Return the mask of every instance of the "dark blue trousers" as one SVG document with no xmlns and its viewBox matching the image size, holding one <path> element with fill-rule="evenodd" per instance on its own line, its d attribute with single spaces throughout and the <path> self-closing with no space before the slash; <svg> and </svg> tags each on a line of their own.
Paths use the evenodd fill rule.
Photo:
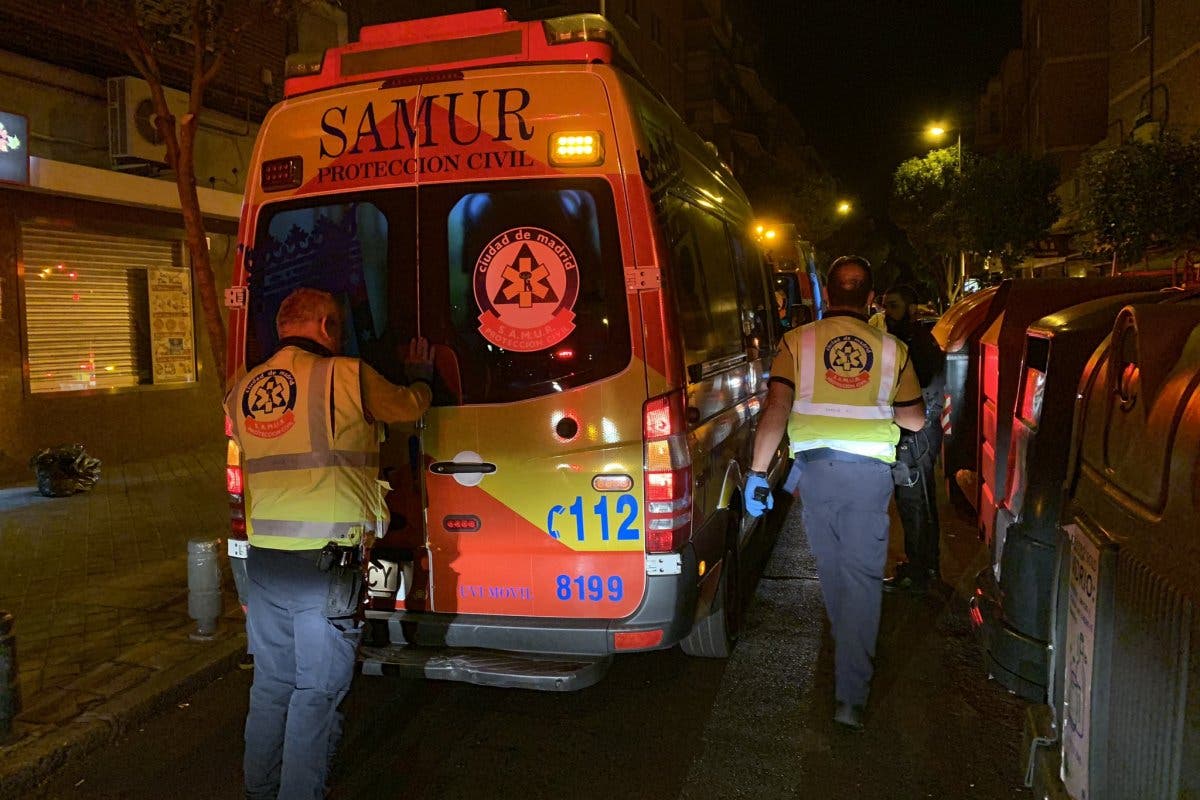
<svg viewBox="0 0 1200 800">
<path fill-rule="evenodd" d="M 246 800 L 322 800 L 328 769 L 341 734 L 341 715 L 337 708 L 350 688 L 360 633 L 352 619 L 358 592 L 357 567 L 331 571 L 318 570 L 316 551 L 289 552 L 250 546 L 247 560 L 248 584 L 247 633 L 256 664 L 245 730 L 244 772 Z"/>
<path fill-rule="evenodd" d="M 865 707 L 868 696 L 880 618 L 883 571 L 887 555 L 889 522 L 888 509 L 893 487 L 890 466 L 880 461 L 816 460 L 804 463 L 799 478 L 799 495 L 802 506 L 802 521 L 816 561 L 822 592 L 835 646 L 835 692 L 837 701 Z"/>
</svg>

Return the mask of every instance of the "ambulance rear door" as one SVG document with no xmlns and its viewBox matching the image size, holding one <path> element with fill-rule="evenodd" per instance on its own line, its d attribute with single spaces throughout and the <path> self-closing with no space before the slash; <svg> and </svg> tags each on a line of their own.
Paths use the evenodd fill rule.
<svg viewBox="0 0 1200 800">
<path fill-rule="evenodd" d="M 645 589 L 641 419 L 646 369 L 635 355 L 641 328 L 634 296 L 626 292 L 623 265 L 629 257 L 613 115 L 603 78 L 586 69 L 549 67 L 537 70 L 499 70 L 421 86 L 423 108 L 433 121 L 432 134 L 419 140 L 417 182 L 419 331 L 437 346 L 439 404 L 426 415 L 420 435 L 430 599 L 428 610 L 445 613 L 572 618 L 623 618 L 638 608 Z"/>
</svg>

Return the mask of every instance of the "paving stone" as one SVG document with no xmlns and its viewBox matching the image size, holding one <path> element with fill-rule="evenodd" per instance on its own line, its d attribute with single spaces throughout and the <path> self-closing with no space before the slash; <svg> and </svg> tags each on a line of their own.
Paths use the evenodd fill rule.
<svg viewBox="0 0 1200 800">
<path fill-rule="evenodd" d="M 83 670 L 79 659 L 67 660 L 56 663 L 48 664 L 41 670 L 41 682 L 43 687 L 63 687 L 75 681 Z"/>
<path fill-rule="evenodd" d="M 41 692 L 32 697 L 24 699 L 24 710 L 17 716 L 20 721 L 38 724 L 60 724 L 68 722 L 100 702 L 103 698 L 98 695 L 60 688 Z"/>
<path fill-rule="evenodd" d="M 97 667 L 66 686 L 68 690 L 98 695 L 105 698 L 111 697 L 143 681 L 151 671 L 139 666 L 115 662 L 108 662 Z"/>
</svg>

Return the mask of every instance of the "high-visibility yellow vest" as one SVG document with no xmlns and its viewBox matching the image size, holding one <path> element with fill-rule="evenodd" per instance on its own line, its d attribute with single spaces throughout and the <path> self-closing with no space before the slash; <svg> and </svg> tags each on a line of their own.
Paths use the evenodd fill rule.
<svg viewBox="0 0 1200 800">
<path fill-rule="evenodd" d="M 285 346 L 238 382 L 226 400 L 234 425 L 234 434 L 243 454 L 242 464 L 247 486 L 248 539 L 253 546 L 284 550 L 321 549 L 327 542 L 357 546 L 366 531 L 385 534 L 388 517 L 381 484 L 377 480 L 379 464 L 379 427 L 364 417 L 357 358 L 321 357 L 294 346 Z"/>
<path fill-rule="evenodd" d="M 840 315 L 827 317 L 784 334 L 787 348 L 793 355 L 794 402 L 788 424 L 788 433 L 793 453 L 820 448 L 829 448 L 879 459 L 889 463 L 895 460 L 900 431 L 894 420 L 893 401 L 901 370 L 907 361 L 907 348 L 898 339 L 852 316 Z"/>
</svg>

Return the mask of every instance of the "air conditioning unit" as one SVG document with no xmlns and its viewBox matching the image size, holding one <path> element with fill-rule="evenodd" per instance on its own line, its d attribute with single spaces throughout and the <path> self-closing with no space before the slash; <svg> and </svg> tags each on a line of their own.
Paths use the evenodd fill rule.
<svg viewBox="0 0 1200 800">
<path fill-rule="evenodd" d="M 166 146 L 155 125 L 156 112 L 149 84 L 140 78 L 126 76 L 109 78 L 107 82 L 110 154 L 117 169 L 152 164 L 165 165 L 167 160 Z M 188 113 L 189 101 L 188 94 L 163 86 L 164 94 L 172 114 L 179 118 Z"/>
</svg>

